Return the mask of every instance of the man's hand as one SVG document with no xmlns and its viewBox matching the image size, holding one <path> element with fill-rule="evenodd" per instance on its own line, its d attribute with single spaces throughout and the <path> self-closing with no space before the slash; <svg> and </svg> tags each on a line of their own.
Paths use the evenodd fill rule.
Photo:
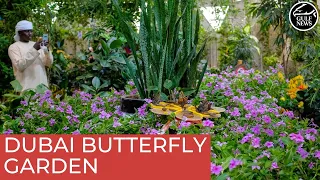
<svg viewBox="0 0 320 180">
<path fill-rule="evenodd" d="M 42 38 L 41 36 L 36 43 L 35 43 L 33 47 L 37 50 L 39 50 L 41 48 Z"/>
<path fill-rule="evenodd" d="M 40 37 L 36 43 L 35 43 L 33 47 L 37 50 L 41 49 L 41 46 L 44 46 L 48 48 L 49 46 L 49 41 L 42 41 L 42 37 Z"/>
</svg>

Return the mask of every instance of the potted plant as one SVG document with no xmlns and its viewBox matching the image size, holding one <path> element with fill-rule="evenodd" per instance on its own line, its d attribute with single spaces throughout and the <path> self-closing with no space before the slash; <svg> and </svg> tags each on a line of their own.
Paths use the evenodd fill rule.
<svg viewBox="0 0 320 180">
<path fill-rule="evenodd" d="M 132 53 L 133 61 L 126 59 L 126 63 L 129 71 L 128 73 L 134 82 L 139 94 L 137 101 L 147 98 L 151 98 L 155 102 L 168 100 L 170 92 L 176 88 L 180 88 L 187 95 L 196 95 L 207 67 L 207 61 L 205 61 L 200 72 L 197 68 L 200 62 L 205 45 L 205 43 L 198 48 L 198 35 L 200 23 L 199 14 L 199 9 L 197 8 L 195 0 L 188 1 L 172 0 L 165 1 L 139 0 L 141 12 L 140 17 L 140 23 L 139 32 L 136 32 L 132 26 L 131 22 L 123 17 L 118 0 L 113 0 L 114 6 L 118 14 L 120 20 L 121 30 L 126 38 Z M 131 98 L 124 97 L 122 102 L 127 104 L 126 100 L 133 102 Z"/>
</svg>

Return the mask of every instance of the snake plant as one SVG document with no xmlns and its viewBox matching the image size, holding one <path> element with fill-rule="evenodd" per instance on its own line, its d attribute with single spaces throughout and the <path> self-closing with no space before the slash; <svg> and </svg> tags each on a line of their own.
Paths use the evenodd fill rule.
<svg viewBox="0 0 320 180">
<path fill-rule="evenodd" d="M 126 59 L 126 63 L 128 67 L 129 73 L 135 84 L 139 92 L 140 98 L 153 98 L 157 96 L 165 99 L 169 96 L 171 91 L 177 88 L 187 91 L 189 95 L 196 95 L 198 90 L 207 66 L 206 60 L 203 67 L 199 72 L 198 66 L 202 57 L 202 53 L 205 47 L 205 43 L 198 48 L 198 35 L 200 23 L 199 9 L 197 8 L 195 0 L 139 0 L 141 12 L 140 15 L 140 27 L 139 32 L 135 31 L 130 21 L 123 17 L 118 0 L 112 0 L 119 17 L 121 26 L 121 30 L 125 37 L 132 51 L 134 62 Z"/>
</svg>

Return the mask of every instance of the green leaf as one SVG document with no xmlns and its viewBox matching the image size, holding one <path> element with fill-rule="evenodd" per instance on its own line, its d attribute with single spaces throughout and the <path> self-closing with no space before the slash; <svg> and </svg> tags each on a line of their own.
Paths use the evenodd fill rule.
<svg viewBox="0 0 320 180">
<path fill-rule="evenodd" d="M 49 89 L 49 88 L 44 85 L 45 84 L 41 84 L 36 87 L 36 92 L 41 94 L 45 93 L 45 91 Z"/>
<path fill-rule="evenodd" d="M 147 90 L 150 91 L 157 91 L 158 89 L 158 87 L 156 86 L 150 86 L 150 88 L 149 86 Z"/>
<path fill-rule="evenodd" d="M 92 70 L 97 71 L 95 70 L 99 70 L 99 67 L 98 66 L 94 66 L 93 65 Z"/>
<path fill-rule="evenodd" d="M 91 91 L 95 92 L 96 91 L 89 86 L 85 84 L 81 84 L 81 88 L 82 86 L 85 90 L 86 91 L 88 92 Z"/>
<path fill-rule="evenodd" d="M 233 157 L 231 156 L 229 156 L 224 162 L 222 165 L 223 169 L 223 170 L 227 169 L 230 163 L 230 162 Z"/>
<path fill-rule="evenodd" d="M 160 95 L 160 99 L 163 101 L 167 101 L 168 100 L 168 96 L 166 94 L 162 93 Z"/>
<path fill-rule="evenodd" d="M 267 161 L 266 163 L 265 161 L 265 167 L 266 169 L 270 167 L 271 167 L 272 162 L 271 161 Z"/>
<path fill-rule="evenodd" d="M 116 62 L 122 64 L 126 64 L 126 62 L 123 57 L 113 56 L 111 59 Z"/>
<path fill-rule="evenodd" d="M 101 83 L 99 78 L 95 76 L 92 80 L 92 85 L 96 88 L 94 89 L 98 89 L 100 87 Z"/>
<path fill-rule="evenodd" d="M 229 178 L 229 174 L 227 173 L 225 173 L 217 177 L 217 180 L 225 180 L 228 176 Z"/>
<path fill-rule="evenodd" d="M 4 115 L 3 114 L 2 118 L 5 118 L 3 119 L 7 121 L 12 120 L 9 115 Z"/>
<path fill-rule="evenodd" d="M 102 46 L 102 50 L 103 49 L 105 55 L 108 55 L 110 52 L 110 50 L 106 42 L 104 41 L 106 40 L 101 40 L 100 42 Z"/>
<path fill-rule="evenodd" d="M 4 94 L 3 97 L 14 98 L 20 98 L 21 96 L 20 95 L 10 94 Z"/>
<path fill-rule="evenodd" d="M 250 25 L 246 25 L 243 30 L 245 32 L 243 33 L 250 34 L 251 29 Z"/>
<path fill-rule="evenodd" d="M 111 67 L 111 65 L 108 61 L 107 63 L 107 60 L 101 60 L 100 63 L 101 66 L 104 67 Z"/>
<path fill-rule="evenodd" d="M 98 95 L 98 96 L 103 97 L 107 97 L 108 95 L 109 94 L 105 91 L 101 91 L 103 92 L 99 92 Z"/>
<path fill-rule="evenodd" d="M 167 79 L 166 79 L 164 83 L 164 87 L 169 90 L 173 87 L 173 82 L 171 80 Z"/>
<path fill-rule="evenodd" d="M 13 80 L 15 81 L 11 81 L 10 83 L 16 92 L 21 92 L 23 87 L 21 85 L 18 80 Z"/>
<path fill-rule="evenodd" d="M 110 81 L 107 81 L 103 83 L 99 88 L 100 89 L 107 87 L 110 85 Z"/>
<path fill-rule="evenodd" d="M 115 49 L 121 47 L 122 43 L 122 41 L 118 39 L 115 40 L 114 40 L 110 43 L 110 47 L 111 49 Z"/>
</svg>

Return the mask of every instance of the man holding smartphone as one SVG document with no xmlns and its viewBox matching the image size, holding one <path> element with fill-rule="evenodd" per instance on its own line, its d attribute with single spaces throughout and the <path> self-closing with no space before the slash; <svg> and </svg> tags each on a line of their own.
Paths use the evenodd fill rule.
<svg viewBox="0 0 320 180">
<path fill-rule="evenodd" d="M 24 20 L 17 23 L 14 38 L 16 42 L 9 46 L 8 53 L 13 65 L 13 69 L 15 77 L 20 83 L 23 88 L 22 91 L 29 89 L 35 89 L 38 85 L 43 84 L 49 86 L 46 72 L 45 67 L 50 67 L 53 62 L 53 58 L 52 53 L 48 50 L 49 42 L 47 38 L 44 42 L 41 37 L 37 42 L 31 41 L 32 36 L 33 26 L 31 22 Z"/>
</svg>

